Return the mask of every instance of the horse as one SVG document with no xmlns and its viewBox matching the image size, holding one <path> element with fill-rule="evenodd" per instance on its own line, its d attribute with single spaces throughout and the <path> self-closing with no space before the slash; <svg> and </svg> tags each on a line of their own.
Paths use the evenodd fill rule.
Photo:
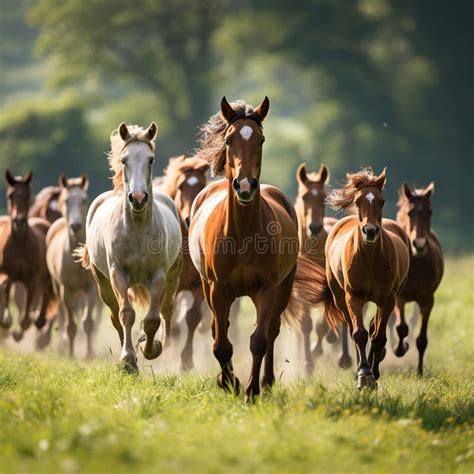
<svg viewBox="0 0 474 474">
<path fill-rule="evenodd" d="M 31 217 L 39 217 L 45 219 L 51 224 L 63 216 L 62 215 L 58 204 L 61 191 L 61 186 L 47 186 L 40 191 L 35 197 L 28 214 Z"/>
<path fill-rule="evenodd" d="M 256 308 L 256 327 L 250 338 L 250 348 L 253 360 L 251 374 L 245 391 L 246 400 L 250 401 L 260 393 L 260 374 L 262 362 L 265 357 L 262 387 L 270 387 L 275 381 L 273 364 L 274 342 L 280 330 L 281 315 L 291 301 L 293 282 L 295 278 L 299 248 L 296 213 L 290 199 L 278 188 L 260 183 L 262 151 L 264 140 L 262 123 L 268 114 L 270 102 L 267 96 L 255 110 L 243 101 L 230 103 L 223 97 L 219 111 L 201 128 L 200 145 L 196 155 L 210 163 L 213 176 L 225 174 L 225 178 L 210 184 L 196 197 L 192 207 L 189 234 L 189 247 L 192 260 L 201 277 L 205 298 L 212 312 L 213 353 L 220 365 L 221 371 L 217 378 L 218 387 L 239 393 L 240 382 L 234 374 L 232 362 L 233 347 L 228 337 L 229 315 L 230 306 L 236 297 L 250 296 Z"/>
<path fill-rule="evenodd" d="M 318 173 L 308 173 L 306 164 L 302 163 L 297 167 L 296 176 L 298 184 L 298 192 L 295 204 L 295 208 L 298 218 L 298 232 L 300 244 L 300 253 L 325 270 L 325 245 L 328 233 L 337 220 L 332 217 L 325 217 L 326 187 L 329 181 L 329 171 L 326 165 L 321 164 Z M 334 342 L 333 333 L 324 317 L 316 324 L 317 342 L 312 353 L 310 345 L 310 336 L 312 329 L 312 322 L 309 307 L 302 314 L 300 319 L 301 325 L 302 343 L 305 359 L 305 368 L 308 375 L 314 371 L 314 358 L 323 355 L 322 341 L 326 335 L 330 342 Z M 352 366 L 352 360 L 349 354 L 347 327 L 342 325 L 342 354 L 339 360 L 339 367 L 348 368 Z"/>
<path fill-rule="evenodd" d="M 123 123 L 111 135 L 111 150 L 107 157 L 113 174 L 113 189 L 98 196 L 89 207 L 86 223 L 86 244 L 75 253 L 86 268 L 91 269 L 98 286 L 101 298 L 110 310 L 112 322 L 118 333 L 121 345 L 121 364 L 127 372 L 134 373 L 138 371 L 136 351 L 132 342 L 132 328 L 135 321 L 135 311 L 132 303 L 133 299 L 149 307 L 143 322 L 143 333 L 138 340 L 138 347 L 146 359 L 154 359 L 162 353 L 163 343 L 153 339 L 160 325 L 160 310 L 165 322 L 165 339 L 169 340 L 174 295 L 178 286 L 182 264 L 180 219 L 174 202 L 167 195 L 152 188 L 152 172 L 155 150 L 156 125 L 153 121 L 147 129 Z"/>
<path fill-rule="evenodd" d="M 52 278 L 55 292 L 67 313 L 67 335 L 69 339 L 69 355 L 72 359 L 74 352 L 74 342 L 77 331 L 77 326 L 75 320 L 75 314 L 79 311 L 83 311 L 83 327 L 87 340 L 86 357 L 90 359 L 93 355 L 92 344 L 92 336 L 94 328 L 93 312 L 98 302 L 97 288 L 91 272 L 83 268 L 76 260 L 74 256 L 74 250 L 81 244 L 85 243 L 85 223 L 88 204 L 88 198 L 87 191 L 89 182 L 86 174 L 76 178 L 66 179 L 65 175 L 61 175 L 59 181 L 60 193 L 58 203 L 58 208 L 63 216 L 52 224 L 48 232 L 46 239 L 47 248 L 46 257 L 48 268 Z M 50 321 L 41 341 L 41 347 L 49 342 L 53 321 Z"/>
<path fill-rule="evenodd" d="M 193 339 L 195 331 L 202 318 L 202 312 L 201 308 L 204 297 L 199 274 L 193 264 L 188 249 L 188 234 L 192 204 L 196 196 L 207 184 L 206 174 L 209 169 L 208 163 L 199 157 L 187 157 L 182 155 L 170 159 L 162 177 L 158 177 L 153 180 L 154 189 L 162 190 L 173 199 L 177 207 L 180 218 L 180 222 L 183 239 L 183 266 L 178 287 L 177 294 L 185 291 L 191 293 L 192 303 L 186 313 L 185 318 L 188 329 L 186 341 L 181 354 L 181 365 L 183 370 L 189 370 L 193 368 Z"/>
<path fill-rule="evenodd" d="M 395 349 L 395 354 L 400 358 L 408 351 L 408 343 L 403 341 L 408 334 L 408 327 L 405 321 L 404 307 L 406 303 L 414 301 L 419 306 L 421 315 L 421 326 L 419 335 L 416 341 L 419 356 L 418 363 L 418 375 L 423 376 L 423 360 L 428 341 L 427 336 L 428 321 L 434 304 L 434 294 L 440 283 L 444 270 L 443 254 L 439 240 L 431 227 L 431 196 L 434 191 L 434 182 L 424 188 L 411 190 L 407 183 L 403 183 L 400 189 L 399 194 L 397 221 L 407 234 L 412 248 L 409 271 L 407 281 L 398 299 L 395 310 L 396 320 L 396 327 L 399 339 L 398 345 Z"/>
<path fill-rule="evenodd" d="M 47 317 L 51 317 L 57 310 L 57 301 L 54 295 L 50 276 L 47 268 L 45 256 L 46 250 L 45 242 L 46 234 L 49 228 L 49 222 L 40 218 L 28 218 L 28 212 L 30 205 L 32 192 L 31 188 L 32 172 L 30 171 L 24 176 L 13 176 L 8 169 L 4 174 L 7 187 L 8 216 L 0 216 L 0 271 L 2 286 L 0 293 L 0 313 L 2 326 L 7 330 L 11 324 L 11 319 L 5 309 L 9 305 L 10 290 L 13 283 L 18 282 L 24 285 L 26 293 L 25 304 L 21 307 L 20 328 L 12 332 L 13 337 L 17 342 L 21 340 L 25 331 L 31 326 L 30 309 L 39 307 L 39 314 L 34 323 L 38 329 L 42 328 L 46 322 Z"/>
<path fill-rule="evenodd" d="M 333 304 L 325 308 L 334 329 L 340 321 L 348 324 L 356 349 L 358 362 L 357 373 L 357 388 L 375 389 L 380 376 L 379 365 L 386 353 L 386 325 L 407 278 L 410 264 L 410 246 L 406 233 L 395 221 L 382 218 L 384 201 L 383 189 L 386 181 L 386 167 L 378 177 L 369 169 L 346 174 L 347 182 L 343 188 L 332 191 L 328 197 L 328 203 L 336 210 L 345 210 L 353 214 L 338 221 L 329 232 L 325 246 L 327 282 L 333 294 Z M 363 319 L 364 307 L 370 300 L 377 305 L 376 314 L 370 324 L 370 333 L 371 345 L 368 359 L 365 352 L 369 334 L 365 328 Z"/>
</svg>

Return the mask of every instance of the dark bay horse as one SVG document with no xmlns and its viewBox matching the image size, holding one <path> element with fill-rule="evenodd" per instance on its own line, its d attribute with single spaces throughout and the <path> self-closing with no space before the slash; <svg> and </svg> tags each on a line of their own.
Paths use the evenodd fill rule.
<svg viewBox="0 0 474 474">
<path fill-rule="evenodd" d="M 233 371 L 232 361 L 233 347 L 228 337 L 229 315 L 230 306 L 236 297 L 250 296 L 257 310 L 256 327 L 250 339 L 250 348 L 253 359 L 251 374 L 246 390 L 246 397 L 248 401 L 260 393 L 260 373 L 262 361 L 265 356 L 262 386 L 271 386 L 275 380 L 273 362 L 274 342 L 279 332 L 281 315 L 289 303 L 296 271 L 299 248 L 297 229 L 297 217 L 292 203 L 283 192 L 272 186 L 260 184 L 262 153 L 264 139 L 262 124 L 269 110 L 269 101 L 267 97 L 255 110 L 242 101 L 229 104 L 224 96 L 221 102 L 221 109 L 202 129 L 201 146 L 196 155 L 208 161 L 215 176 L 225 174 L 225 179 L 208 185 L 198 196 L 193 205 L 189 235 L 191 257 L 201 276 L 205 298 L 212 312 L 212 332 L 214 340 L 213 352 L 221 367 L 218 383 L 221 388 L 239 390 L 239 382 Z"/>
<path fill-rule="evenodd" d="M 188 234 L 192 203 L 198 194 L 207 185 L 207 178 L 206 174 L 209 169 L 209 164 L 201 158 L 182 155 L 170 159 L 163 176 L 153 179 L 153 187 L 169 195 L 174 201 L 179 212 L 183 239 L 183 266 L 178 287 L 177 294 L 184 291 L 190 292 L 192 300 L 191 305 L 186 312 L 185 318 L 188 330 L 185 344 L 181 354 L 181 365 L 183 370 L 189 370 L 193 368 L 193 339 L 195 331 L 202 318 L 201 306 L 204 299 L 200 277 L 190 257 L 188 246 Z"/>
<path fill-rule="evenodd" d="M 332 217 L 325 217 L 326 199 L 326 187 L 329 181 L 329 171 L 326 165 L 321 164 L 318 172 L 308 173 L 306 163 L 301 163 L 296 172 L 296 177 L 298 184 L 298 192 L 295 204 L 295 208 L 298 218 L 298 230 L 300 245 L 300 253 L 325 270 L 325 246 L 328 233 L 337 220 Z M 336 341 L 335 336 L 324 317 L 320 318 L 316 325 L 317 343 L 312 353 L 310 343 L 310 337 L 313 325 L 310 312 L 311 307 L 302 312 L 300 321 L 302 338 L 302 347 L 304 352 L 306 373 L 310 374 L 314 369 L 314 358 L 323 355 L 323 340 L 326 335 L 331 343 Z M 349 354 L 347 329 L 346 325 L 342 325 L 342 346 L 343 352 L 339 360 L 339 365 L 343 368 L 349 368 L 352 364 L 352 360 Z"/>
<path fill-rule="evenodd" d="M 0 272 L 2 283 L 2 291 L 0 291 L 0 314 L 2 318 L 2 326 L 7 327 L 12 323 L 4 320 L 5 314 L 4 310 L 9 302 L 9 296 L 12 283 L 19 282 L 23 284 L 26 290 L 26 298 L 25 303 L 21 309 L 20 324 L 20 329 L 13 332 L 13 336 L 16 341 L 21 340 L 24 332 L 28 329 L 31 323 L 30 312 L 31 308 L 39 308 L 39 314 L 35 321 L 35 325 L 39 328 L 43 327 L 46 322 L 46 318 L 57 312 L 57 302 L 53 294 L 51 279 L 47 268 L 45 256 L 46 252 L 45 239 L 49 226 L 49 222 L 40 218 L 27 218 L 32 195 L 31 186 L 32 175 L 31 171 L 24 176 L 13 177 L 7 169 L 5 176 L 7 187 L 8 216 L 0 216 Z"/>
<path fill-rule="evenodd" d="M 386 333 L 387 323 L 408 275 L 410 259 L 410 244 L 404 231 L 396 222 L 388 219 L 382 219 L 384 200 L 383 189 L 386 179 L 386 169 L 378 176 L 374 175 L 371 170 L 363 170 L 357 173 L 347 175 L 346 185 L 341 189 L 335 190 L 328 196 L 328 201 L 335 210 L 346 210 L 355 214 L 339 220 L 330 231 L 326 244 L 326 272 L 329 286 L 332 292 L 335 306 L 326 308 L 333 327 L 343 318 L 348 325 L 355 343 L 358 359 L 358 378 L 357 387 L 377 388 L 376 380 L 380 377 L 379 366 L 385 355 Z M 366 356 L 366 346 L 369 336 L 363 321 L 364 307 L 370 300 L 377 305 L 376 314 L 370 324 L 370 333 L 371 345 L 369 357 Z"/>
<path fill-rule="evenodd" d="M 405 182 L 400 188 L 398 206 L 397 221 L 407 234 L 412 247 L 412 255 L 410 261 L 410 268 L 407 281 L 398 299 L 396 307 L 396 325 L 399 341 L 395 354 L 399 357 L 403 356 L 408 349 L 408 343 L 404 342 L 404 338 L 408 335 L 408 327 L 405 321 L 404 305 L 408 302 L 416 302 L 420 308 L 421 316 L 421 327 L 416 343 L 419 355 L 418 370 L 419 375 L 423 375 L 423 359 L 427 344 L 427 330 L 430 314 L 434 304 L 434 294 L 439 285 L 443 275 L 444 265 L 442 249 L 438 239 L 431 227 L 431 219 L 432 211 L 430 199 L 434 189 L 434 182 L 424 188 L 411 190 Z"/>
</svg>

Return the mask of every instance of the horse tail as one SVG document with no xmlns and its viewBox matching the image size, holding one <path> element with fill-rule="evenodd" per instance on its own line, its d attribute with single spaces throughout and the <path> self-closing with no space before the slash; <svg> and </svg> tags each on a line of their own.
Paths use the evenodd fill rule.
<svg viewBox="0 0 474 474">
<path fill-rule="evenodd" d="M 309 311 L 312 307 L 324 305 L 324 316 L 329 325 L 337 335 L 340 321 L 344 321 L 343 316 L 337 308 L 334 302 L 332 293 L 329 287 L 326 275 L 325 270 L 307 258 L 302 256 L 297 256 L 297 266 L 292 291 L 288 305 L 283 315 L 284 320 L 287 324 L 294 325 L 295 322 L 300 322 L 302 313 Z"/>
<path fill-rule="evenodd" d="M 89 254 L 87 248 L 86 244 L 81 244 L 75 248 L 72 254 L 75 261 L 75 262 L 80 263 L 85 269 L 90 270 L 91 270 L 92 266 Z"/>
<path fill-rule="evenodd" d="M 137 285 L 138 286 L 133 286 L 130 291 L 130 294 L 132 301 L 143 307 L 149 306 L 150 302 L 150 295 L 148 291 L 145 287 Z"/>
</svg>

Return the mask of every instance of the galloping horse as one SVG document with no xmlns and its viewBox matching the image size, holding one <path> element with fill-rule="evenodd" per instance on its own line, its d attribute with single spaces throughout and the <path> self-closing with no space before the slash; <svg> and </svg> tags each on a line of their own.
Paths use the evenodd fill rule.
<svg viewBox="0 0 474 474">
<path fill-rule="evenodd" d="M 55 221 L 50 228 L 47 235 L 47 252 L 46 256 L 48 268 L 52 277 L 55 291 L 64 307 L 67 315 L 67 333 L 69 340 L 69 356 L 74 357 L 74 341 L 77 330 L 75 315 L 78 311 L 83 311 L 83 326 L 87 340 L 86 354 L 88 358 L 92 357 L 92 336 L 94 325 L 92 315 L 98 299 L 96 284 L 90 271 L 85 269 L 75 260 L 74 251 L 79 245 L 85 243 L 85 223 L 88 204 L 87 190 L 88 186 L 88 178 L 84 175 L 78 178 L 66 179 L 62 174 L 59 181 L 61 191 L 58 206 L 63 217 Z M 51 321 L 44 334 L 42 345 L 48 344 L 53 321 Z"/>
<path fill-rule="evenodd" d="M 235 298 L 246 295 L 250 296 L 257 310 L 256 328 L 250 339 L 250 348 L 253 358 L 252 369 L 245 396 L 250 399 L 260 393 L 260 369 L 265 355 L 265 362 L 262 386 L 271 386 L 274 382 L 273 353 L 275 339 L 279 333 L 281 315 L 289 303 L 294 279 L 299 248 L 297 230 L 297 217 L 292 203 L 283 192 L 272 186 L 259 184 L 264 137 L 261 126 L 269 110 L 269 101 L 267 97 L 255 110 L 242 101 L 229 104 L 224 96 L 219 114 L 214 115 L 202 129 L 201 146 L 196 155 L 207 160 L 214 175 L 225 174 L 225 179 L 208 185 L 197 197 L 193 204 L 189 237 L 191 257 L 201 276 L 205 298 L 212 311 L 213 352 L 221 367 L 221 372 L 218 377 L 218 385 L 225 389 L 239 390 L 239 382 L 233 371 L 232 361 L 233 347 L 228 338 L 229 314 L 230 307 Z"/>
<path fill-rule="evenodd" d="M 295 208 L 298 218 L 298 230 L 300 245 L 300 253 L 325 270 L 325 245 L 328 233 L 337 220 L 332 217 L 325 217 L 326 187 L 329 181 L 329 171 L 326 165 L 321 164 L 318 173 L 307 173 L 306 163 L 301 163 L 296 172 L 296 177 L 298 184 L 298 193 L 295 204 Z M 323 348 L 322 343 L 325 336 L 333 343 L 336 339 L 325 318 L 321 318 L 316 325 L 317 343 L 312 354 L 310 346 L 310 336 L 312 329 L 312 324 L 310 308 L 306 308 L 302 313 L 300 320 L 306 371 L 309 375 L 314 369 L 314 358 L 323 355 Z M 342 346 L 343 352 L 339 360 L 340 367 L 349 368 L 352 364 L 352 360 L 349 354 L 347 326 L 342 324 Z"/>
<path fill-rule="evenodd" d="M 331 230 L 328 236 L 325 249 L 326 257 L 326 272 L 329 286 L 333 294 L 333 307 L 325 307 L 333 327 L 343 318 L 348 323 L 355 345 L 358 358 L 358 378 L 357 387 L 377 388 L 376 380 L 380 377 L 379 366 L 385 355 L 386 333 L 387 322 L 393 310 L 408 275 L 410 256 L 408 239 L 402 228 L 394 221 L 381 218 L 384 202 L 383 189 L 386 179 L 386 168 L 380 175 L 375 177 L 369 169 L 347 175 L 347 182 L 344 188 L 332 191 L 327 200 L 335 210 L 345 209 L 354 214 L 338 221 Z M 366 347 L 369 335 L 364 326 L 363 317 L 364 307 L 370 300 L 377 305 L 377 312 L 370 324 L 371 349 L 367 360 Z"/>
<path fill-rule="evenodd" d="M 407 281 L 400 295 L 396 306 L 397 328 L 399 343 L 394 353 L 399 357 L 403 356 L 408 349 L 408 344 L 402 340 L 408 335 L 408 327 L 405 321 L 404 306 L 407 302 L 415 301 L 419 306 L 421 314 L 421 326 L 419 335 L 416 341 L 419 355 L 418 370 L 419 375 L 423 375 L 423 359 L 427 344 L 427 330 L 430 314 L 434 304 L 434 294 L 440 283 L 444 269 L 444 264 L 441 246 L 437 237 L 431 227 L 431 218 L 432 212 L 430 199 L 434 189 L 434 182 L 422 189 L 416 189 L 412 191 L 406 183 L 402 185 L 399 194 L 397 221 L 407 234 L 412 246 L 412 253 Z"/>
<path fill-rule="evenodd" d="M 179 216 L 174 202 L 165 194 L 152 189 L 152 168 L 154 160 L 157 126 L 153 122 L 146 130 L 137 126 L 128 126 L 123 122 L 111 135 L 111 151 L 108 156 L 110 167 L 114 173 L 113 182 L 114 189 L 98 196 L 90 206 L 87 217 L 86 245 L 77 252 L 86 268 L 90 268 L 98 285 L 101 298 L 110 309 L 112 322 L 118 333 L 122 347 L 121 360 L 125 369 L 134 373 L 138 370 L 136 353 L 132 341 L 132 327 L 135 321 L 135 313 L 132 303 L 132 295 L 143 302 L 149 301 L 149 308 L 143 322 L 144 333 L 139 340 L 139 346 L 145 358 L 153 359 L 159 356 L 162 350 L 162 342 L 153 339 L 160 325 L 160 310 L 165 320 L 166 340 L 169 339 L 174 294 L 178 286 L 182 263 L 181 254 L 181 234 Z"/>
<path fill-rule="evenodd" d="M 9 216 L 0 216 L 0 271 L 2 286 L 0 293 L 0 313 L 2 326 L 8 328 L 11 324 L 11 319 L 7 321 L 9 313 L 4 312 L 5 307 L 8 307 L 10 290 L 12 283 L 19 282 L 23 284 L 26 290 L 26 300 L 22 308 L 20 320 L 20 329 L 13 332 L 13 336 L 16 341 L 21 340 L 24 332 L 28 329 L 31 323 L 30 309 L 39 307 L 39 314 L 35 321 L 35 325 L 39 328 L 43 327 L 46 322 L 46 316 L 50 317 L 57 309 L 56 301 L 53 293 L 52 286 L 45 259 L 45 239 L 50 223 L 40 218 L 27 218 L 31 199 L 31 186 L 32 174 L 30 170 L 24 177 L 13 177 L 8 169 L 5 174 Z"/>
<path fill-rule="evenodd" d="M 188 329 L 186 341 L 181 354 L 181 364 L 183 370 L 193 369 L 193 339 L 195 331 L 202 318 L 201 306 L 204 299 L 200 277 L 191 259 L 188 249 L 188 234 L 192 203 L 197 195 L 207 184 L 206 174 L 209 168 L 208 162 L 196 157 L 186 158 L 183 154 L 182 156 L 171 158 L 163 176 L 153 179 L 153 188 L 163 191 L 173 199 L 177 207 L 180 217 L 181 229 L 183 237 L 183 267 L 177 292 L 187 291 L 191 293 L 192 303 L 185 316 Z"/>
</svg>

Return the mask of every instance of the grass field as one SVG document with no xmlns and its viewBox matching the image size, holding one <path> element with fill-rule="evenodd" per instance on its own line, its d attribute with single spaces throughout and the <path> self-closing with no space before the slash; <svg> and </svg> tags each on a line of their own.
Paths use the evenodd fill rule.
<svg viewBox="0 0 474 474">
<path fill-rule="evenodd" d="M 71 362 L 52 354 L 37 355 L 0 351 L 0 471 L 6 473 L 79 472 L 250 472 L 274 473 L 311 472 L 423 472 L 474 473 L 474 394 L 473 371 L 474 302 L 473 279 L 474 256 L 448 260 L 445 278 L 438 292 L 429 332 L 429 345 L 426 358 L 426 375 L 420 382 L 414 373 L 413 343 L 406 362 L 382 364 L 382 378 L 377 393 L 356 392 L 353 374 L 337 370 L 333 364 L 319 365 L 313 377 L 282 382 L 253 405 L 246 405 L 241 396 L 236 398 L 221 392 L 215 385 L 216 370 L 182 376 L 173 374 L 153 376 L 148 370 L 138 377 L 123 376 L 109 359 L 104 359 L 91 363 Z"/>
</svg>

